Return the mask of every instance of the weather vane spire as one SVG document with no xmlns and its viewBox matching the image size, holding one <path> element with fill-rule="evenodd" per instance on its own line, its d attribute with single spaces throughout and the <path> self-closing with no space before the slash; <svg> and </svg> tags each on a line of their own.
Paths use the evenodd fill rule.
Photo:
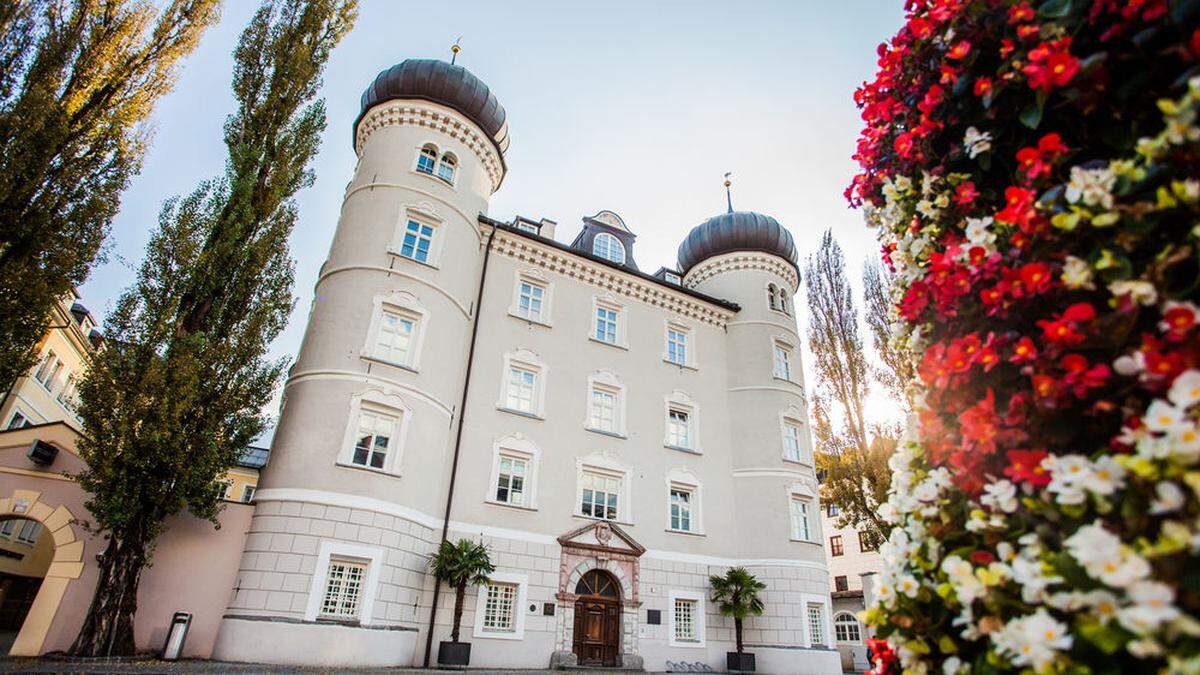
<svg viewBox="0 0 1200 675">
<path fill-rule="evenodd" d="M 452 54 L 451 65 L 455 64 L 456 59 L 457 55 L 461 50 L 460 41 L 461 43 L 462 36 L 460 35 L 455 41 L 451 47 Z"/>
<path fill-rule="evenodd" d="M 733 213 L 731 194 L 731 187 L 732 183 L 730 179 L 732 172 L 726 172 L 724 175 L 725 180 L 724 183 L 726 190 L 727 194 L 727 198 L 728 212 Z"/>
</svg>

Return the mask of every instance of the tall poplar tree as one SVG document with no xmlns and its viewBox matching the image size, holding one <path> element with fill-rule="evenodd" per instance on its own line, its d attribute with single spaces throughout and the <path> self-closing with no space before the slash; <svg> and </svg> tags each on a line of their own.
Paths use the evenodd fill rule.
<svg viewBox="0 0 1200 675">
<path fill-rule="evenodd" d="M 818 250 L 806 261 L 805 278 L 809 311 L 809 346 L 814 355 L 816 388 L 812 400 L 813 429 L 818 451 L 818 468 L 823 472 L 822 499 L 840 507 L 839 525 L 865 526 L 872 537 L 885 535 L 886 525 L 878 515 L 878 507 L 885 500 L 890 481 L 887 459 L 895 445 L 899 430 L 869 423 L 865 415 L 864 402 L 877 375 L 868 360 L 850 282 L 846 275 L 844 253 L 828 229 L 823 235 Z M 838 428 L 830 417 L 835 408 L 842 424 Z"/>
<path fill-rule="evenodd" d="M 0 392 L 33 365 L 36 345 L 47 328 L 53 304 L 86 278 L 119 207 L 119 197 L 139 168 L 149 137 L 146 121 L 157 101 L 172 88 L 179 60 L 195 48 L 204 30 L 218 19 L 220 0 L 172 0 L 160 11 L 151 0 L 0 0 Z"/>
<path fill-rule="evenodd" d="M 315 99 L 330 52 L 352 26 L 357 15 L 356 0 L 266 0 L 255 14 L 237 45 L 232 84 L 237 106 L 224 125 L 228 157 L 224 175 L 201 184 L 191 195 L 166 202 L 134 285 L 122 295 L 106 326 L 108 345 L 81 386 L 81 412 L 86 436 L 79 449 L 89 466 L 78 478 L 91 497 L 87 504 L 99 531 L 107 537 L 94 598 L 73 652 L 86 655 L 129 654 L 134 649 L 132 628 L 139 579 L 166 518 L 183 511 L 215 521 L 220 507 L 220 478 L 266 424 L 261 411 L 284 372 L 285 362 L 265 359 L 266 348 L 284 327 L 292 307 L 293 266 L 286 243 L 297 216 L 294 194 L 313 183 L 312 165 L 325 124 L 325 104 Z"/>
</svg>

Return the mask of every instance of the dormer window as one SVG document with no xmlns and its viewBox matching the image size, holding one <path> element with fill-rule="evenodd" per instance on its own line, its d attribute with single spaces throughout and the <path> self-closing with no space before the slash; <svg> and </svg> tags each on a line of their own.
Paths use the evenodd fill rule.
<svg viewBox="0 0 1200 675">
<path fill-rule="evenodd" d="M 434 173 L 435 165 L 437 161 L 437 147 L 431 144 L 426 144 L 421 150 L 418 159 L 416 169 L 419 172 L 431 175 Z"/>
<path fill-rule="evenodd" d="M 624 264 L 626 259 L 626 253 L 625 248 L 618 238 L 613 235 L 606 233 L 599 233 L 594 237 L 592 250 L 593 254 L 610 261 L 619 264 Z"/>
<path fill-rule="evenodd" d="M 675 284 L 677 285 L 681 284 L 681 277 L 677 274 L 669 272 L 665 272 L 664 275 L 664 279 L 669 283 Z"/>
<path fill-rule="evenodd" d="M 437 173 L 438 177 L 448 183 L 453 184 L 455 176 L 457 161 L 454 155 L 450 153 L 444 153 L 437 167 Z"/>
</svg>

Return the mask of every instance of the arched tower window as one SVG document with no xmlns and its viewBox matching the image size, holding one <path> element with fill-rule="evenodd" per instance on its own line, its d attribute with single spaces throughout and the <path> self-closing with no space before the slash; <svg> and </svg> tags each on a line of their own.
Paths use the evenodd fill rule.
<svg viewBox="0 0 1200 675">
<path fill-rule="evenodd" d="M 432 144 L 427 144 L 421 149 L 417 163 L 417 171 L 423 173 L 432 175 L 437 161 L 437 148 Z"/>
<path fill-rule="evenodd" d="M 593 254 L 618 264 L 624 264 L 626 257 L 626 252 L 624 246 L 617 237 L 608 233 L 598 233 L 593 240 Z"/>
<path fill-rule="evenodd" d="M 769 283 L 767 287 L 769 309 L 776 310 L 780 309 L 779 304 L 779 291 L 777 287 L 774 283 Z"/>
<path fill-rule="evenodd" d="M 454 155 L 448 152 L 443 154 L 437 168 L 437 176 L 448 183 L 453 183 L 456 171 L 457 161 Z"/>
</svg>

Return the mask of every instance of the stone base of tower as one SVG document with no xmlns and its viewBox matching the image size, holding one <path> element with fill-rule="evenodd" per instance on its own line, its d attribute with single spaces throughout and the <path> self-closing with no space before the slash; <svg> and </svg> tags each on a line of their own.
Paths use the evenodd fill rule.
<svg viewBox="0 0 1200 675">
<path fill-rule="evenodd" d="M 346 667 L 392 667 L 419 662 L 418 630 L 409 628 L 346 626 L 320 622 L 309 623 L 268 618 L 226 617 L 222 622 L 213 654 L 214 660 L 333 668 Z"/>
</svg>

